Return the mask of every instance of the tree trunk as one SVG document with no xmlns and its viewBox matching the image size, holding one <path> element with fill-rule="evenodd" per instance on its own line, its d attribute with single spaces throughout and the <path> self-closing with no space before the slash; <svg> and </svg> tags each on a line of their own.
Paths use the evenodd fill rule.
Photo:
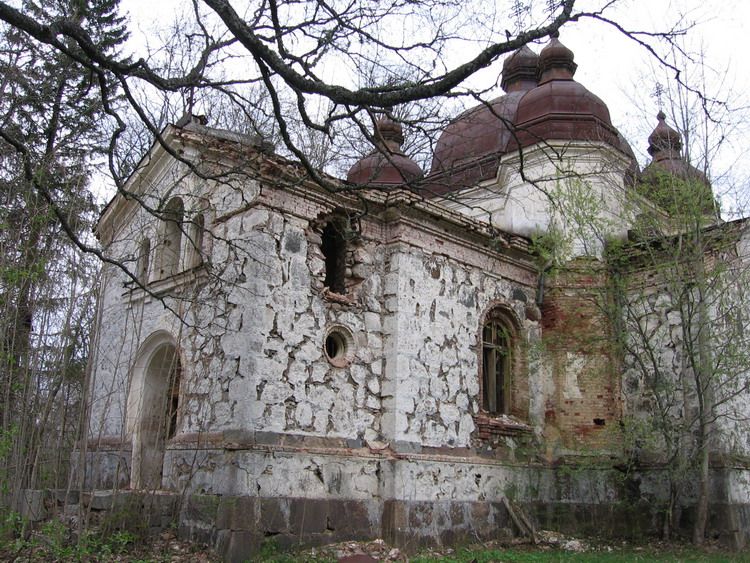
<svg viewBox="0 0 750 563">
<path fill-rule="evenodd" d="M 698 474 L 698 497 L 696 507 L 696 516 L 693 529 L 693 536 L 692 540 L 695 545 L 702 545 L 705 538 L 705 533 L 708 516 L 709 486 L 709 452 L 707 440 L 707 424 L 702 421 L 699 430 L 700 434 L 699 439 L 700 444 Z M 704 414 L 701 418 L 705 418 Z"/>
</svg>

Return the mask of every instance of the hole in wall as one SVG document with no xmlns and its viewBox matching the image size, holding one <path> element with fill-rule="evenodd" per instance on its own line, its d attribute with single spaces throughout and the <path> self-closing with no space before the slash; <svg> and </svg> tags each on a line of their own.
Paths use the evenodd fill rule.
<svg viewBox="0 0 750 563">
<path fill-rule="evenodd" d="M 329 328 L 326 333 L 324 341 L 324 350 L 326 357 L 330 363 L 336 367 L 344 367 L 351 362 L 354 341 L 350 330 L 345 327 L 337 325 Z"/>
<path fill-rule="evenodd" d="M 322 234 L 322 241 L 321 248 L 325 261 L 326 270 L 324 283 L 331 291 L 342 295 L 346 293 L 346 283 L 345 279 L 346 265 L 346 254 L 347 250 L 346 239 L 343 233 L 344 228 L 342 222 L 330 221 L 324 228 Z"/>
<path fill-rule="evenodd" d="M 596 426 L 604 426 L 605 424 L 605 420 L 601 418 L 595 418 L 594 417 L 593 422 Z"/>
</svg>

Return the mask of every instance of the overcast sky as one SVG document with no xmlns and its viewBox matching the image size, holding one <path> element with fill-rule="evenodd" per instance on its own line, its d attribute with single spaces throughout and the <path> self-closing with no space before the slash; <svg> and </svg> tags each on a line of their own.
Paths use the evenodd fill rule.
<svg viewBox="0 0 750 563">
<path fill-rule="evenodd" d="M 729 101 L 731 107 L 744 109 L 736 112 L 732 127 L 725 131 L 730 141 L 714 164 L 718 174 L 731 167 L 736 175 L 747 180 L 749 168 L 742 157 L 747 146 L 750 132 L 747 121 L 750 86 L 750 57 L 747 44 L 750 30 L 750 0 L 620 0 L 614 11 L 607 12 L 609 17 L 632 29 L 649 31 L 665 29 L 665 25 L 679 21 L 681 26 L 689 29 L 680 44 L 692 54 L 701 56 L 705 64 L 690 66 L 685 75 L 695 86 L 707 91 L 708 95 Z M 574 51 L 578 68 L 576 79 L 605 101 L 609 107 L 613 122 L 627 138 L 641 161 L 646 160 L 647 136 L 656 124 L 655 115 L 659 106 L 654 91 L 658 81 L 666 88 L 674 84 L 671 74 L 658 64 L 652 55 L 633 41 L 619 34 L 609 26 L 586 19 L 566 25 L 559 39 Z M 176 11 L 189 6 L 188 2 L 175 0 L 123 0 L 122 7 L 129 12 L 135 33 L 132 40 L 135 47 L 153 37 L 154 29 L 171 21 Z M 499 74 L 501 62 L 484 72 Z M 662 106 L 669 106 L 666 93 L 662 98 Z M 583 0 L 587 3 L 601 4 L 603 0 Z M 537 53 L 542 48 L 541 44 L 531 46 Z M 697 83 L 699 79 L 705 82 L 705 86 Z M 678 60 L 680 67 L 686 63 Z"/>
</svg>

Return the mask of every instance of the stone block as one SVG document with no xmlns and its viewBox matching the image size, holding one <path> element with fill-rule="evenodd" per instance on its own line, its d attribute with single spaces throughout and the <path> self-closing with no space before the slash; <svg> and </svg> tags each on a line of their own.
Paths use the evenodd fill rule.
<svg viewBox="0 0 750 563">
<path fill-rule="evenodd" d="M 450 514 L 451 521 L 453 526 L 464 526 L 466 522 L 466 505 L 463 503 L 451 503 L 449 510 Z"/>
<path fill-rule="evenodd" d="M 257 497 L 239 496 L 226 496 L 221 498 L 217 511 L 216 526 L 219 529 L 223 529 L 253 531 L 257 530 L 256 511 L 257 502 Z"/>
<path fill-rule="evenodd" d="M 46 501 L 48 497 L 46 491 L 40 490 L 24 489 L 19 498 L 19 503 L 17 510 L 23 518 L 34 522 L 42 520 L 46 518 L 48 513 L 46 505 Z"/>
<path fill-rule="evenodd" d="M 289 530 L 289 504 L 286 499 L 270 498 L 264 498 L 260 500 L 260 519 L 258 523 L 259 531 L 269 534 L 275 534 L 287 531 Z"/>
<path fill-rule="evenodd" d="M 320 499 L 294 498 L 290 502 L 290 530 L 292 534 L 297 535 L 317 534 L 326 531 L 328 522 L 328 501 Z"/>
<path fill-rule="evenodd" d="M 221 497 L 218 495 L 189 495 L 183 508 L 182 519 L 213 524 L 216 520 Z"/>
<path fill-rule="evenodd" d="M 244 563 L 250 560 L 260 552 L 263 539 L 262 535 L 253 532 L 236 530 L 232 531 L 222 531 L 217 535 L 216 546 L 217 550 L 222 557 L 225 563 Z"/>
<path fill-rule="evenodd" d="M 402 545 L 404 540 L 409 535 L 408 516 L 408 509 L 403 501 L 391 499 L 384 502 L 382 520 L 382 535 L 384 540 L 388 543 L 394 545 Z"/>
<path fill-rule="evenodd" d="M 328 522 L 328 526 L 333 533 L 340 535 L 343 539 L 351 537 L 365 537 L 379 534 L 379 527 L 374 525 L 371 519 L 367 505 L 362 501 L 346 500 L 333 503 L 329 506 Z"/>
<path fill-rule="evenodd" d="M 431 527 L 433 523 L 434 507 L 432 503 L 411 503 L 408 509 L 409 519 L 409 526 L 412 530 L 416 530 Z"/>
</svg>

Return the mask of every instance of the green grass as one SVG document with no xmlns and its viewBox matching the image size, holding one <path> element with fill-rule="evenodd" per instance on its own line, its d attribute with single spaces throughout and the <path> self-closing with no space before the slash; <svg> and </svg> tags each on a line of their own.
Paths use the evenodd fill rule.
<svg viewBox="0 0 750 563">
<path fill-rule="evenodd" d="M 572 552 L 553 549 L 479 549 L 466 548 L 457 550 L 451 555 L 439 557 L 428 555 L 422 555 L 410 558 L 410 563 L 426 563 L 437 561 L 448 563 L 530 563 L 575 561 L 577 563 L 621 563 L 637 561 L 692 562 L 709 562 L 713 563 L 737 561 L 750 561 L 750 554 L 709 553 L 686 547 L 669 549 L 641 548 L 613 549 L 612 551 L 600 550 L 592 550 L 584 552 Z"/>
</svg>

